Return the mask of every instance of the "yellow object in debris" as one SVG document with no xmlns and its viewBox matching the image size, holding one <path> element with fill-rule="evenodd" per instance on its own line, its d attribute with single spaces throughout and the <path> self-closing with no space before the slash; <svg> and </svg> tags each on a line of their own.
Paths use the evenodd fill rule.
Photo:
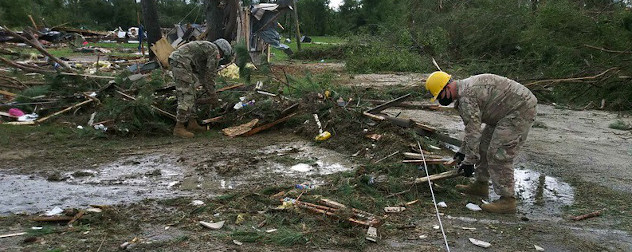
<svg viewBox="0 0 632 252">
<path fill-rule="evenodd" d="M 325 98 L 329 98 L 330 96 L 330 91 L 328 90 L 326 90 L 324 94 Z"/>
<path fill-rule="evenodd" d="M 331 133 L 327 131 L 324 131 L 324 132 L 316 136 L 315 139 L 317 141 L 324 141 L 330 138 L 331 137 Z"/>
<path fill-rule="evenodd" d="M 244 222 L 245 220 L 245 214 L 241 213 L 237 215 L 235 223 L 236 224 L 238 225 Z"/>
<path fill-rule="evenodd" d="M 238 66 L 234 64 L 230 64 L 225 68 L 220 71 L 218 75 L 229 79 L 239 79 L 239 68 Z"/>
</svg>

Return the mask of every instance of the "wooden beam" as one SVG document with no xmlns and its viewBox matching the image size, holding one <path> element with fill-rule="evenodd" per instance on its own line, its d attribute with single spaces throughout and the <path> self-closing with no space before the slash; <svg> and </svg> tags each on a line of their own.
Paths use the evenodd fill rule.
<svg viewBox="0 0 632 252">
<path fill-rule="evenodd" d="M 382 104 L 378 106 L 367 111 L 369 113 L 373 114 L 378 113 L 382 111 L 387 108 L 394 106 L 402 102 L 407 99 L 412 95 L 410 93 L 392 100 Z"/>
<path fill-rule="evenodd" d="M 93 101 L 92 99 L 89 99 L 84 101 L 68 107 L 62 110 L 47 116 L 43 118 L 37 120 L 37 123 L 41 123 L 55 116 L 59 115 L 68 111 L 79 107 L 89 103 Z"/>
<path fill-rule="evenodd" d="M 453 170 L 447 171 L 442 173 L 430 175 L 431 176 L 422 177 L 415 179 L 414 184 L 422 183 L 426 183 L 430 178 L 430 181 L 436 181 L 461 176 L 461 174 L 456 172 L 458 171 L 454 169 Z"/>
<path fill-rule="evenodd" d="M 271 123 L 269 123 L 253 129 L 242 135 L 245 136 L 250 136 L 256 134 L 260 132 L 268 129 L 276 125 L 286 121 L 293 117 L 293 116 L 297 115 L 297 113 L 293 113 L 289 115 L 275 121 Z"/>
<path fill-rule="evenodd" d="M 453 159 L 449 158 L 443 158 L 441 159 L 426 159 L 426 164 L 442 164 L 447 165 L 451 163 Z M 405 163 L 416 164 L 422 164 L 424 163 L 423 161 L 425 160 L 404 160 L 401 162 Z"/>
</svg>

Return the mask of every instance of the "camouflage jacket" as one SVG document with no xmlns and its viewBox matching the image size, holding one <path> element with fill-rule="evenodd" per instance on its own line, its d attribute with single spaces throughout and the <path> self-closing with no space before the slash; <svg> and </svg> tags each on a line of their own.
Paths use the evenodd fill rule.
<svg viewBox="0 0 632 252">
<path fill-rule="evenodd" d="M 497 122 L 509 114 L 520 109 L 537 104 L 537 98 L 531 93 L 529 89 L 517 82 L 504 77 L 492 74 L 480 74 L 461 80 L 457 80 L 457 88 L 459 97 L 455 106 L 457 109 L 465 125 L 465 136 L 460 150 L 466 157 L 462 164 L 476 164 L 480 161 L 479 148 L 482 130 L 481 125 L 483 123 L 488 125 L 495 126 Z"/>
<path fill-rule="evenodd" d="M 217 58 L 219 51 L 218 47 L 213 43 L 208 41 L 192 41 L 180 47 L 169 56 L 170 62 L 172 62 L 186 66 L 190 66 L 193 73 L 198 74 L 201 84 L 205 87 L 210 84 L 213 84 L 219 64 L 219 60 Z"/>
</svg>

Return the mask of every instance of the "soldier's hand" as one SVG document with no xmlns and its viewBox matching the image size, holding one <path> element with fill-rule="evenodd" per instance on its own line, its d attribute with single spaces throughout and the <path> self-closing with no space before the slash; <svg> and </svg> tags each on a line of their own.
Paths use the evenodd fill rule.
<svg viewBox="0 0 632 252">
<path fill-rule="evenodd" d="M 465 158 L 465 154 L 461 153 L 462 152 L 458 152 L 453 156 L 453 160 L 455 160 L 458 166 L 459 164 L 460 166 L 460 164 Z"/>
<path fill-rule="evenodd" d="M 466 177 L 470 177 L 473 175 L 474 171 L 474 165 L 472 165 L 460 164 L 459 166 L 458 173 L 462 173 L 460 172 L 463 171 L 462 175 Z"/>
</svg>

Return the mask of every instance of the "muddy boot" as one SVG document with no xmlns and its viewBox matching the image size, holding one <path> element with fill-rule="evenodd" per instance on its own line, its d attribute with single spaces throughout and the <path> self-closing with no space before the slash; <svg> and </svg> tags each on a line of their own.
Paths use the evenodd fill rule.
<svg viewBox="0 0 632 252">
<path fill-rule="evenodd" d="M 513 197 L 501 197 L 500 199 L 488 204 L 485 204 L 481 205 L 482 210 L 488 212 L 493 213 L 504 214 L 508 214 L 515 213 L 516 211 L 516 199 Z"/>
<path fill-rule="evenodd" d="M 188 122 L 187 130 L 189 131 L 196 132 L 204 132 L 206 131 L 206 127 L 200 126 L 197 122 L 196 120 L 192 119 L 191 118 Z"/>
<path fill-rule="evenodd" d="M 182 123 L 178 122 L 174 128 L 173 133 L 173 135 L 178 137 L 185 138 L 190 138 L 194 137 L 194 134 L 188 131 L 187 130 L 184 125 L 184 123 Z"/>
<path fill-rule="evenodd" d="M 487 182 L 481 182 L 477 181 L 473 183 L 468 185 L 456 185 L 456 189 L 460 192 L 470 195 L 485 197 L 489 197 L 489 187 Z"/>
</svg>

